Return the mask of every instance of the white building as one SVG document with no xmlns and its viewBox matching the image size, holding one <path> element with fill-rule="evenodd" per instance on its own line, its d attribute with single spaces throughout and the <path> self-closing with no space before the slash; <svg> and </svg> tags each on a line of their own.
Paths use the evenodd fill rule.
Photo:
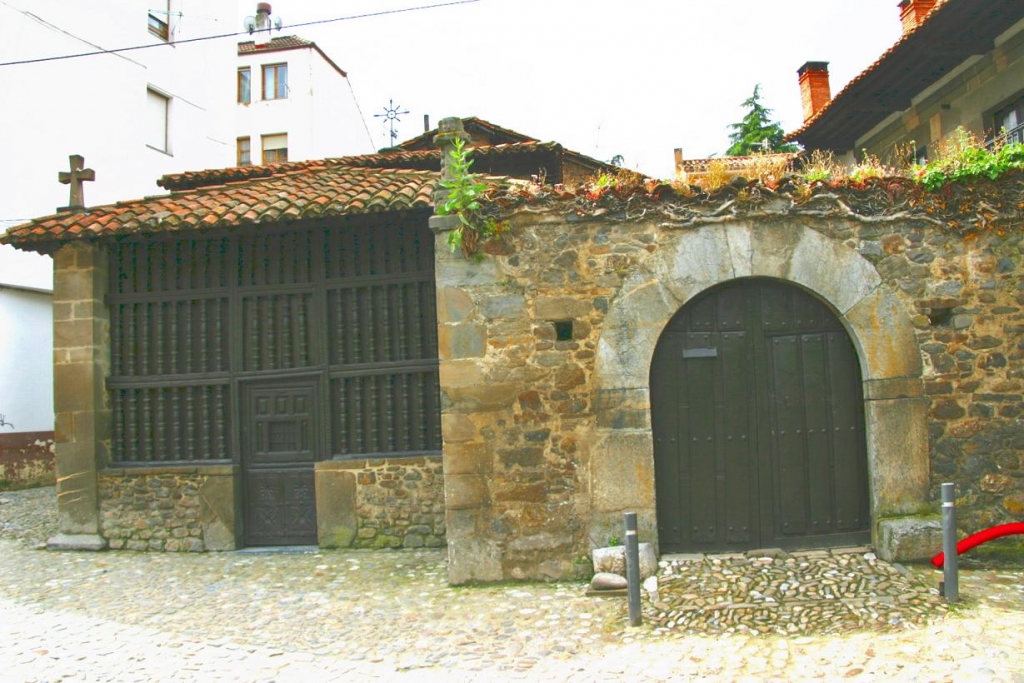
<svg viewBox="0 0 1024 683">
<path fill-rule="evenodd" d="M 58 172 L 69 170 L 69 155 L 78 154 L 95 173 L 95 181 L 85 184 L 85 204 L 95 205 L 162 192 L 154 181 L 163 174 L 201 168 L 231 166 L 235 158 L 234 112 L 236 37 L 185 43 L 189 39 L 236 31 L 236 3 L 199 0 L 148 0 L 147 4 L 121 0 L 90 3 L 61 0 L 6 0 L 0 4 L 0 62 L 19 62 L 0 66 L 0 123 L 7 141 L 0 173 L 0 231 L 38 216 L 50 214 L 69 203 L 68 187 L 58 183 Z M 47 292 L 53 288 L 51 259 L 0 245 L 0 404 L 0 412 L 19 432 L 53 430 L 51 327 Z M 85 53 L 90 55 L 62 60 L 52 58 Z M 124 51 L 115 50 L 146 45 L 154 47 Z"/>
<path fill-rule="evenodd" d="M 241 166 L 246 165 L 315 159 L 374 152 L 373 143 L 345 72 L 313 42 L 294 36 L 270 36 L 270 4 L 260 2 L 253 23 L 258 27 L 254 32 L 254 40 L 238 43 L 238 50 L 235 164 Z"/>
</svg>

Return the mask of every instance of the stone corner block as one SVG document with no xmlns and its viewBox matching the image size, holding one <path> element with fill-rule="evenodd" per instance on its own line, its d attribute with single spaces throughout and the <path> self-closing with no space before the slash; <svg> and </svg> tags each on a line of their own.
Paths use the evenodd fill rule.
<svg viewBox="0 0 1024 683">
<path fill-rule="evenodd" d="M 462 585 L 479 582 L 497 582 L 505 579 L 502 567 L 500 550 L 494 542 L 482 538 L 465 537 L 456 539 L 448 538 L 448 580 L 451 585 Z"/>
<path fill-rule="evenodd" d="M 876 527 L 876 551 L 880 559 L 887 561 L 923 561 L 929 559 L 942 550 L 942 534 L 941 519 L 937 516 L 917 516 L 890 518 L 880 520 Z"/>
<path fill-rule="evenodd" d="M 101 536 L 93 534 L 59 534 L 47 540 L 47 549 L 52 550 L 93 551 L 101 551 L 107 548 L 107 540 Z"/>
</svg>

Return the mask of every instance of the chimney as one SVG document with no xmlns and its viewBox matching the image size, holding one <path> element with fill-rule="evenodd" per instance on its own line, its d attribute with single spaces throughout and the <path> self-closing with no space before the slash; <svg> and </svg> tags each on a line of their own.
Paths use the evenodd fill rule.
<svg viewBox="0 0 1024 683">
<path fill-rule="evenodd" d="M 899 3 L 900 13 L 900 17 L 902 24 L 902 35 L 906 35 L 916 29 L 923 21 L 926 16 L 933 8 L 937 4 L 937 0 L 903 0 Z"/>
<path fill-rule="evenodd" d="M 798 71 L 805 124 L 829 103 L 831 99 L 828 68 L 828 62 L 807 62 Z"/>
</svg>

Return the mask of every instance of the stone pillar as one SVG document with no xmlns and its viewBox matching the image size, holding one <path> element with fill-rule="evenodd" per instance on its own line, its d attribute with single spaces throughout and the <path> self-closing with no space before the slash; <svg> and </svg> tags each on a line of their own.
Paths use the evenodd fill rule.
<svg viewBox="0 0 1024 683">
<path fill-rule="evenodd" d="M 483 371 L 474 359 L 483 353 L 478 339 L 465 339 L 465 331 L 472 337 L 479 337 L 463 322 L 471 316 L 474 304 L 461 288 L 497 278 L 494 263 L 473 264 L 460 251 L 452 252 L 447 242 L 447 233 L 460 225 L 457 215 L 433 216 L 429 219 L 429 225 L 435 235 L 435 269 L 438 322 L 438 347 L 440 363 L 440 388 L 442 395 L 442 422 L 444 483 L 449 582 L 456 585 L 477 581 L 494 581 L 503 579 L 499 547 L 488 535 L 490 499 L 488 477 L 492 467 L 490 450 L 466 414 L 467 410 L 493 410 L 493 406 L 482 406 L 475 402 L 481 392 L 488 393 Z M 434 142 L 441 151 L 441 180 L 450 180 L 449 160 L 456 138 L 467 139 L 460 117 L 441 119 Z M 438 184 L 433 196 L 435 207 L 445 200 L 448 191 Z"/>
<path fill-rule="evenodd" d="M 94 244 L 79 242 L 64 245 L 54 256 L 54 290 L 53 294 L 55 443 L 59 533 L 47 543 L 53 549 L 100 550 L 106 548 L 106 540 L 101 536 L 97 479 L 97 471 L 108 463 L 111 434 L 111 412 L 104 382 L 110 367 L 110 342 L 109 315 L 103 300 L 108 285 L 108 261 L 106 253 Z"/>
</svg>

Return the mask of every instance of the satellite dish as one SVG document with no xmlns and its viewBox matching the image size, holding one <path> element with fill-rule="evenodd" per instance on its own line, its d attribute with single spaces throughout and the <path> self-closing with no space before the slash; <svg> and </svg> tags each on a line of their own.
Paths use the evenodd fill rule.
<svg viewBox="0 0 1024 683">
<path fill-rule="evenodd" d="M 247 16 L 243 22 L 243 26 L 246 31 L 251 34 L 255 31 L 256 25 L 256 19 L 252 16 Z"/>
</svg>

